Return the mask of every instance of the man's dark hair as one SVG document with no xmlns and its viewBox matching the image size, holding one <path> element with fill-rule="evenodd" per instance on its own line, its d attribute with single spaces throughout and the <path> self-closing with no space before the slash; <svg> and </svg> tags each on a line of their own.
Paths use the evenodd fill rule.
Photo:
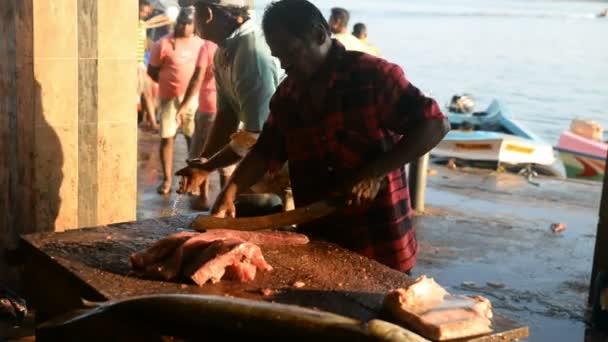
<svg viewBox="0 0 608 342">
<path fill-rule="evenodd" d="M 332 17 L 340 22 L 343 26 L 343 27 L 347 27 L 350 18 L 350 14 L 349 13 L 346 9 L 338 7 L 335 7 L 331 9 L 331 17 Z"/>
<path fill-rule="evenodd" d="M 367 34 L 367 29 L 365 24 L 361 23 L 357 23 L 353 26 L 353 30 L 352 34 L 358 38 L 360 38 L 365 35 Z"/>
<path fill-rule="evenodd" d="M 139 0 L 139 7 L 148 6 L 150 6 L 150 4 L 149 0 Z"/>
<path fill-rule="evenodd" d="M 208 7 L 213 9 L 213 10 L 222 12 L 226 14 L 230 17 L 235 18 L 242 17 L 244 21 L 250 20 L 249 12 L 249 8 L 245 6 L 246 7 L 228 6 L 219 6 L 215 4 L 208 3 L 196 2 L 194 5 L 197 12 L 201 13 L 205 12 Z M 215 2 L 219 3 L 219 0 Z"/>
<path fill-rule="evenodd" d="M 307 0 L 281 0 L 273 2 L 266 7 L 262 22 L 263 31 L 266 34 L 278 29 L 284 29 L 292 35 L 299 38 L 306 38 L 311 34 L 314 27 L 319 26 L 329 35 L 331 35 L 329 25 L 327 21 L 319 9 Z"/>
</svg>

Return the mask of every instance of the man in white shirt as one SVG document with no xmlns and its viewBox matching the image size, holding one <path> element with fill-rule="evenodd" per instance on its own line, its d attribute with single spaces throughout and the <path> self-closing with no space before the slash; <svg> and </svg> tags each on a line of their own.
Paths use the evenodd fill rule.
<svg viewBox="0 0 608 342">
<path fill-rule="evenodd" d="M 346 50 L 363 52 L 371 55 L 378 56 L 376 51 L 348 32 L 347 28 L 350 15 L 348 11 L 343 8 L 335 7 L 331 9 L 331 15 L 329 21 L 330 29 L 332 33 L 332 37 L 338 40 L 346 49 Z"/>
</svg>

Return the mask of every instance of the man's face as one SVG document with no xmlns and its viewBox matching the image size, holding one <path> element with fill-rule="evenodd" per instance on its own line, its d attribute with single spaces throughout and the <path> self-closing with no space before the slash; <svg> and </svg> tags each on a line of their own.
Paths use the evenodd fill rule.
<svg viewBox="0 0 608 342">
<path fill-rule="evenodd" d="M 175 28 L 175 35 L 179 37 L 191 37 L 194 33 L 194 25 L 191 21 L 190 23 L 186 22 L 177 22 Z"/>
<path fill-rule="evenodd" d="M 328 23 L 329 23 L 330 29 L 333 34 L 341 33 L 342 29 L 342 24 L 341 20 L 338 19 L 332 16 L 331 16 Z"/>
<path fill-rule="evenodd" d="M 148 17 L 152 12 L 152 7 L 149 5 L 141 5 L 143 6 L 139 6 L 139 19 L 143 19 L 142 20 Z"/>
<path fill-rule="evenodd" d="M 289 76 L 302 81 L 310 79 L 311 77 L 324 61 L 323 44 L 320 39 L 314 39 L 314 33 L 309 36 L 304 38 L 296 37 L 290 34 L 285 30 L 276 30 L 266 34 L 266 39 L 273 56 L 279 59 L 282 67 Z"/>
<path fill-rule="evenodd" d="M 216 32 L 216 20 L 209 20 L 209 8 L 203 7 L 202 9 L 198 9 L 195 13 L 195 23 L 197 30 L 197 34 L 203 39 L 212 41 L 217 42 L 217 37 L 214 36 L 214 32 Z"/>
</svg>

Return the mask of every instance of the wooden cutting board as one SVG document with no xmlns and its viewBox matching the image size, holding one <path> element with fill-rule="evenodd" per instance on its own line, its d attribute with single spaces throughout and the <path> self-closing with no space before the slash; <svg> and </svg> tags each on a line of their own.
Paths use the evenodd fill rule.
<svg viewBox="0 0 608 342">
<path fill-rule="evenodd" d="M 189 215 L 169 218 L 147 220 L 55 233 L 45 233 L 22 236 L 22 243 L 27 259 L 24 281 L 28 298 L 35 307 L 40 318 L 52 316 L 80 307 L 82 298 L 93 301 L 117 300 L 139 295 L 175 293 L 210 294 L 297 305 L 325 310 L 364 321 L 382 316 L 382 304 L 385 294 L 391 289 L 403 286 L 411 281 L 407 275 L 337 246 L 323 241 L 311 241 L 308 245 L 263 248 L 264 257 L 273 267 L 274 271 L 257 273 L 255 281 L 248 283 L 225 281 L 200 287 L 194 285 L 145 280 L 129 276 L 128 256 L 133 252 L 143 249 L 163 237 L 189 226 L 193 218 Z M 508 340 L 525 338 L 528 333 L 528 327 L 498 316 L 495 321 L 494 334 L 474 341 L 491 341 L 498 337 Z M 297 282 L 304 283 L 301 287 L 294 286 Z"/>
</svg>

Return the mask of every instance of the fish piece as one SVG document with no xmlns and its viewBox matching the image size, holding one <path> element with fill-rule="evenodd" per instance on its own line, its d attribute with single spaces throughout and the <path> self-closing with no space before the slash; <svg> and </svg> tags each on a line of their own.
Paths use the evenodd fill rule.
<svg viewBox="0 0 608 342">
<path fill-rule="evenodd" d="M 183 275 L 190 278 L 197 284 L 201 286 L 208 281 L 215 283 L 219 282 L 225 274 L 227 266 L 240 267 L 231 271 L 231 276 L 236 276 L 243 275 L 244 277 L 237 280 L 244 281 L 249 280 L 251 267 L 239 264 L 244 263 L 250 264 L 259 269 L 265 271 L 269 271 L 273 269 L 265 260 L 259 246 L 252 243 L 234 239 L 227 240 L 217 240 L 211 243 L 203 252 L 198 254 L 195 258 L 183 266 Z M 245 268 L 244 270 L 238 268 Z"/>
<path fill-rule="evenodd" d="M 130 263 L 132 268 L 135 269 L 145 268 L 150 265 L 154 264 L 171 255 L 179 246 L 192 237 L 197 235 L 200 233 L 192 232 L 180 232 L 168 236 L 158 241 L 148 248 L 140 252 L 134 253 L 130 256 Z"/>
<path fill-rule="evenodd" d="M 248 282 L 254 280 L 257 272 L 257 267 L 251 263 L 245 262 L 241 262 L 234 264 L 227 267 L 223 279 L 232 280 L 243 282 Z"/>
<path fill-rule="evenodd" d="M 400 288 L 389 292 L 384 301 L 384 310 L 391 315 L 395 321 L 430 339 L 440 341 L 467 337 L 485 334 L 492 332 L 491 324 L 492 312 L 490 301 L 480 296 L 451 295 L 431 278 L 422 275 L 412 284 L 404 288 Z"/>
<path fill-rule="evenodd" d="M 180 245 L 194 237 L 198 241 L 212 242 L 216 240 L 238 239 L 250 242 L 259 245 L 271 246 L 284 245 L 299 245 L 306 244 L 310 241 L 306 235 L 288 232 L 253 232 L 224 229 L 217 229 L 215 230 L 210 230 L 204 233 L 192 232 L 183 232 L 172 234 L 158 241 L 148 248 L 144 250 L 131 255 L 130 260 L 132 268 L 143 268 L 149 265 L 157 262 L 171 255 Z"/>
<path fill-rule="evenodd" d="M 306 244 L 310 241 L 305 235 L 288 232 L 253 232 L 224 229 L 208 230 L 204 233 L 192 232 L 182 232 L 170 235 L 158 241 L 145 250 L 130 255 L 130 262 L 132 270 L 131 274 L 142 277 L 164 280 L 174 280 L 178 278 L 184 265 L 189 265 L 196 262 L 201 263 L 203 259 L 207 257 L 211 260 L 214 252 L 210 251 L 211 255 L 202 252 L 215 241 L 234 241 L 247 242 L 257 245 L 264 246 L 297 245 Z M 228 267 L 228 278 L 240 281 L 251 281 L 255 277 L 256 271 L 255 267 L 267 270 L 269 266 L 264 260 L 261 253 L 252 253 L 259 265 L 252 266 L 247 263 L 241 264 L 235 261 Z M 222 278 L 218 270 L 215 275 L 210 278 L 214 280 Z M 187 273 L 191 275 L 194 271 L 191 268 Z"/>
</svg>

